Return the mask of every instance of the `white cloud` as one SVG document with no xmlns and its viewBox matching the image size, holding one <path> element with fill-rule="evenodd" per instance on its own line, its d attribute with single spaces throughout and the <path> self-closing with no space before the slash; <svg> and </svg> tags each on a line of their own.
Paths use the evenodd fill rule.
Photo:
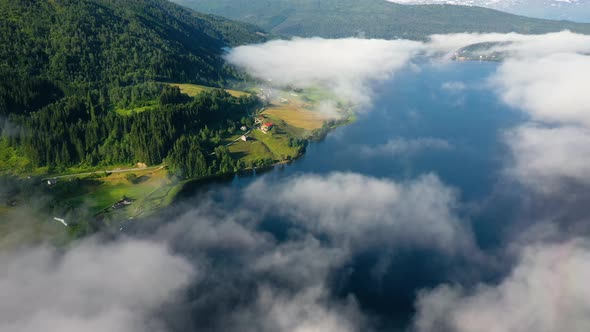
<svg viewBox="0 0 590 332">
<path fill-rule="evenodd" d="M 566 32 L 541 36 L 529 37 L 525 40 L 511 45 L 513 56 L 502 63 L 490 81 L 493 87 L 505 103 L 526 113 L 530 118 L 530 122 L 512 130 L 504 137 L 512 153 L 514 164 L 509 166 L 509 174 L 516 176 L 518 180 L 534 189 L 547 193 L 562 190 L 567 181 L 575 183 L 588 184 L 590 151 L 587 147 L 590 142 L 590 94 L 586 93 L 586 87 L 590 85 L 590 56 L 582 54 L 590 51 L 590 36 L 582 36 Z"/>
<path fill-rule="evenodd" d="M 283 281 L 290 286 L 303 287 L 318 287 L 324 283 L 326 278 L 331 270 L 343 264 L 350 256 L 351 252 L 347 248 L 323 246 L 318 239 L 310 235 L 306 235 L 303 239 L 293 240 L 277 245 L 274 249 L 258 255 L 251 266 L 254 272 L 258 274 L 272 277 Z"/>
<path fill-rule="evenodd" d="M 547 332 L 572 331 L 586 331 L 590 329 L 590 287 L 588 283 L 590 279 L 590 249 L 587 242 L 580 240 L 573 240 L 565 244 L 557 245 L 532 245 L 526 248 L 521 258 L 511 274 L 497 285 L 481 285 L 472 292 L 463 289 L 459 286 L 441 286 L 431 291 L 423 292 L 419 297 L 417 303 L 418 312 L 414 326 L 418 332 L 442 331 L 455 332 L 493 332 L 497 331 L 526 332 L 530 331 Z"/>
<path fill-rule="evenodd" d="M 529 68 L 536 65 L 545 65 L 549 61 L 565 64 L 575 55 L 556 55 L 560 53 L 590 53 L 590 36 L 565 31 L 541 35 L 524 35 L 513 33 L 506 34 L 494 33 L 485 34 L 469 33 L 442 35 L 433 35 L 427 43 L 402 40 L 353 39 L 329 39 L 315 38 L 271 41 L 263 44 L 242 46 L 232 50 L 226 57 L 229 62 L 242 68 L 255 77 L 266 80 L 278 87 L 293 86 L 302 88 L 320 86 L 331 90 L 340 98 L 352 101 L 365 106 L 370 103 L 372 95 L 371 83 L 389 79 L 399 70 L 408 64 L 413 57 L 424 52 L 437 56 L 444 55 L 449 56 L 460 48 L 474 44 L 488 42 L 498 43 L 485 52 L 501 52 L 523 63 L 515 63 L 509 68 L 517 68 L 533 59 L 540 59 L 538 63 L 530 63 Z M 562 96 L 575 93 L 580 87 L 569 83 L 560 90 Z M 576 66 L 572 64 L 565 69 L 558 78 L 567 79 L 567 74 Z M 510 84 L 498 75 L 498 84 Z M 460 88 L 457 84 L 445 86 L 449 88 Z M 555 56 L 551 59 L 541 59 L 548 56 Z M 576 58 L 577 63 L 583 58 Z"/>
<path fill-rule="evenodd" d="M 553 123 L 581 125 L 590 127 L 590 95 L 586 89 L 590 84 L 590 56 L 571 53 L 558 53 L 539 58 L 513 60 L 509 60 L 502 65 L 493 79 L 493 83 L 497 86 L 500 94 L 505 102 L 514 107 L 522 108 L 536 120 Z"/>
<path fill-rule="evenodd" d="M 484 43 L 496 43 L 496 45 L 490 48 L 487 52 L 502 52 L 512 57 L 532 59 L 536 57 L 540 57 L 560 53 L 590 53 L 590 35 L 577 34 L 569 31 L 563 31 L 561 32 L 551 33 L 539 35 L 525 35 L 514 33 L 503 34 L 501 33 L 488 33 L 484 34 L 476 33 L 468 33 L 437 35 L 431 35 L 427 45 L 431 53 L 437 53 L 450 54 L 464 47 L 475 44 Z"/>
<path fill-rule="evenodd" d="M 263 180 L 255 182 L 246 192 L 246 198 L 260 205 L 264 209 L 286 216 L 295 223 L 305 227 L 313 234 L 328 236 L 338 244 L 350 244 L 357 249 L 369 246 L 401 247 L 406 246 L 429 248 L 452 252 L 472 246 L 469 227 L 454 214 L 458 203 L 457 193 L 452 189 L 443 185 L 435 175 L 425 175 L 413 181 L 398 183 L 388 180 L 347 173 L 334 173 L 324 177 L 313 175 L 298 177 L 275 184 Z"/>
<path fill-rule="evenodd" d="M 514 164 L 509 168 L 508 172 L 528 185 L 545 193 L 556 193 L 564 189 L 562 185 L 564 181 L 590 185 L 590 130 L 585 128 L 568 126 L 549 128 L 531 125 L 525 125 L 508 132 L 506 138 L 514 159 Z"/>
<path fill-rule="evenodd" d="M 369 103 L 372 93 L 370 87 L 371 82 L 389 79 L 397 70 L 401 69 L 414 54 L 422 49 L 423 45 L 418 42 L 403 40 L 394 41 L 390 40 L 362 39 L 330 39 L 314 38 L 306 39 L 296 38 L 288 41 L 282 40 L 271 41 L 263 44 L 243 46 L 233 49 L 226 57 L 229 62 L 246 70 L 252 75 L 258 78 L 271 81 L 278 86 L 290 85 L 302 88 L 318 86 L 330 89 L 339 97 L 363 104 Z"/>
<path fill-rule="evenodd" d="M 294 294 L 268 286 L 264 286 L 259 289 L 257 298 L 253 308 L 242 312 L 238 312 L 232 317 L 233 325 L 242 327 L 245 331 L 310 332 L 350 332 L 363 330 L 364 319 L 358 310 L 356 303 L 352 301 L 336 304 L 330 304 L 329 297 L 324 288 L 314 287 L 304 289 Z"/>
<path fill-rule="evenodd" d="M 0 273 L 0 331 L 28 332 L 45 331 L 51 332 L 98 331 L 114 330 L 128 332 L 151 330 L 161 330 L 160 322 L 152 316 L 153 312 L 173 299 L 179 291 L 197 276 L 196 271 L 187 261 L 170 253 L 164 245 L 143 241 L 131 240 L 108 244 L 100 244 L 93 240 L 88 240 L 61 254 L 52 248 L 46 247 L 25 250 L 18 253 L 3 253 L 0 257 L 1 268 Z"/>
</svg>

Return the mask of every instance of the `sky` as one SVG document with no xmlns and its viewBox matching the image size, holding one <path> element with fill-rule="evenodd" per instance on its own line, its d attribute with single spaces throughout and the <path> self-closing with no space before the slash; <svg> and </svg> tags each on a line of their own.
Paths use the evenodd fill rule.
<svg viewBox="0 0 590 332">
<path fill-rule="evenodd" d="M 490 52 L 501 51 L 508 57 L 484 83 L 498 99 L 527 116 L 525 122 L 498 134 L 510 155 L 502 170 L 505 189 L 522 188 L 526 204 L 500 245 L 492 251 L 478 246 L 469 214 L 461 213 L 463 204 L 459 190 L 443 182 L 436 174 L 429 173 L 399 181 L 355 173 L 299 174 L 277 183 L 262 177 L 242 189 L 223 193 L 236 204 L 230 211 L 206 195 L 179 204 L 142 224 L 134 233 L 117 236 L 96 235 L 63 247 L 45 243 L 22 245 L 0 252 L 0 330 L 21 332 L 119 331 L 123 332 L 228 331 L 378 331 L 379 319 L 365 311 L 353 293 L 338 296 L 341 285 L 361 268 L 368 256 L 376 258 L 367 273 L 371 285 L 384 288 L 385 275 L 396 271 L 399 260 L 420 252 L 425 262 L 434 262 L 443 281 L 419 291 L 414 300 L 415 315 L 405 329 L 409 332 L 529 332 L 587 331 L 590 327 L 590 248 L 587 202 L 590 197 L 590 119 L 586 89 L 590 84 L 590 36 L 564 32 L 535 36 L 512 34 L 469 34 L 435 35 L 425 42 L 346 39 L 298 38 L 237 47 L 226 56 L 228 61 L 278 89 L 288 84 L 294 87 L 321 86 L 367 110 L 373 101 L 375 83 L 389 80 L 406 67 L 420 71 L 420 62 L 413 59 L 428 55 L 434 64 L 445 66 L 456 49 L 476 42 L 499 42 Z M 427 137 L 416 140 L 393 140 L 381 146 L 365 148 L 365 154 L 406 154 L 421 149 L 453 149 L 448 143 Z M 279 236 L 268 229 L 269 222 L 287 230 Z M 462 90 L 461 82 L 453 82 L 447 89 Z"/>
</svg>

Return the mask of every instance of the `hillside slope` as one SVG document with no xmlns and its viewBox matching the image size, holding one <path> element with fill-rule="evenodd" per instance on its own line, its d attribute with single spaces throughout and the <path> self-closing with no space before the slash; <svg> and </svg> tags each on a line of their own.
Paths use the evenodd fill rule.
<svg viewBox="0 0 590 332">
<path fill-rule="evenodd" d="M 163 0 L 56 0 L 50 1 L 0 0 L 0 78 L 17 77 L 21 78 L 42 77 L 50 80 L 77 84 L 106 83 L 129 83 L 147 80 L 176 80 L 207 83 L 218 83 L 224 79 L 223 62 L 221 58 L 222 48 L 231 45 L 261 41 L 262 37 L 256 34 L 257 28 L 248 24 L 232 22 L 222 18 L 199 14 Z"/>
<path fill-rule="evenodd" d="M 50 172 L 59 172 L 74 166 L 120 165 L 141 162 L 156 164 L 163 162 L 178 140 L 192 138 L 183 148 L 201 149 L 208 154 L 217 146 L 209 140 L 217 137 L 229 124 L 238 121 L 258 103 L 253 97 L 236 98 L 217 90 L 191 99 L 164 82 L 197 83 L 220 87 L 239 75 L 223 61 L 224 48 L 233 45 L 264 41 L 258 27 L 195 12 L 164 0 L 0 0 L 0 174 L 34 172 L 44 167 Z M 207 154 L 207 172 L 216 173 L 222 164 Z"/>
<path fill-rule="evenodd" d="M 560 20 L 568 20 L 578 22 L 590 22 L 590 1 L 586 0 L 505 0 L 501 1 L 493 0 L 386 0 L 388 1 L 403 4 L 448 4 L 474 6 L 486 7 L 510 13 L 532 17 Z"/>
<path fill-rule="evenodd" d="M 590 33 L 590 24 L 584 24 L 528 18 L 479 7 L 444 5 L 419 5 L 415 6 L 401 5 L 380 0 L 173 0 L 180 4 L 197 10 L 251 23 L 256 24 L 267 30 L 286 35 L 297 36 L 346 37 L 358 35 L 374 38 L 396 38 L 425 39 L 428 35 L 437 33 L 488 32 L 544 33 L 568 29 L 579 33 Z"/>
</svg>

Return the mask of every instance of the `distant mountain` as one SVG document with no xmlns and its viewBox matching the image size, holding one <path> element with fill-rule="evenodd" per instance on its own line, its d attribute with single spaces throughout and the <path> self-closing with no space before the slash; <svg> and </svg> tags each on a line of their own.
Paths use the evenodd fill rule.
<svg viewBox="0 0 590 332">
<path fill-rule="evenodd" d="M 448 4 L 485 7 L 505 11 L 510 13 L 534 17 L 582 22 L 590 22 L 590 0 L 385 0 L 388 1 L 403 4 Z"/>
<path fill-rule="evenodd" d="M 582 33 L 590 33 L 590 24 L 583 24 L 528 18 L 481 7 L 446 5 L 420 5 L 414 6 L 402 5 L 381 0 L 172 0 L 178 3 L 194 9 L 258 25 L 265 29 L 284 35 L 301 36 L 346 37 L 356 35 L 381 38 L 399 38 L 422 39 L 433 33 L 482 32 L 546 33 L 567 29 Z"/>
</svg>

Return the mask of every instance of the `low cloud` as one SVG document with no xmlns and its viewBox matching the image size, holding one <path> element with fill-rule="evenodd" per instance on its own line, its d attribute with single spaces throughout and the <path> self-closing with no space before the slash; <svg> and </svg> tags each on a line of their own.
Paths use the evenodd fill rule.
<svg viewBox="0 0 590 332">
<path fill-rule="evenodd" d="M 549 128 L 536 125 L 525 125 L 508 132 L 505 136 L 511 150 L 515 163 L 508 168 L 508 173 L 533 188 L 545 193 L 557 193 L 568 189 L 563 187 L 570 182 L 581 184 L 590 185 L 590 130 L 582 127 L 565 126 Z"/>
<path fill-rule="evenodd" d="M 551 33 L 539 35 L 526 35 L 514 33 L 503 34 L 501 33 L 488 33 L 484 34 L 476 33 L 468 33 L 437 35 L 432 35 L 427 43 L 428 51 L 430 54 L 449 55 L 462 48 L 471 45 L 485 43 L 490 43 L 486 49 L 486 53 L 498 52 L 503 53 L 512 58 L 526 58 L 533 59 L 536 57 L 542 57 L 559 53 L 590 53 L 590 35 L 577 34 L 569 31 L 563 31 L 561 32 Z"/>
<path fill-rule="evenodd" d="M 389 140 L 386 144 L 374 146 L 363 146 L 360 151 L 361 155 L 368 157 L 381 156 L 387 156 L 391 157 L 396 156 L 407 156 L 426 151 L 439 150 L 449 150 L 453 148 L 449 142 L 445 140 L 434 138 L 419 138 L 415 139 L 397 138 Z"/>
<path fill-rule="evenodd" d="M 586 240 L 572 240 L 563 244 L 546 244 L 532 245 L 526 248 L 514 270 L 496 286 L 483 284 L 471 291 L 458 286 L 441 286 L 431 291 L 425 291 L 418 298 L 417 304 L 418 312 L 415 322 L 415 330 L 419 332 L 441 331 L 454 332 L 465 332 L 478 331 L 482 332 L 503 331 L 525 332 L 532 331 L 546 332 L 569 331 L 587 331 L 590 327 L 590 288 L 587 281 L 590 277 L 590 247 Z"/>
<path fill-rule="evenodd" d="M 504 62 L 492 79 L 493 84 L 497 87 L 499 94 L 506 103 L 514 107 L 520 108 L 527 112 L 534 120 L 555 124 L 568 124 L 590 126 L 590 96 L 587 92 L 587 88 L 590 84 L 590 56 L 573 53 L 558 53 L 539 58 L 510 60 Z"/>
<path fill-rule="evenodd" d="M 0 137 L 14 137 L 18 135 L 20 131 L 19 127 L 14 124 L 7 119 L 1 116 L 0 117 Z"/>
<path fill-rule="evenodd" d="M 230 52 L 226 58 L 229 62 L 245 70 L 250 74 L 260 79 L 266 80 L 278 86 L 292 86 L 302 88 L 306 88 L 319 86 L 328 89 L 340 98 L 364 105 L 369 104 L 372 96 L 370 85 L 375 82 L 390 79 L 394 73 L 405 65 L 413 55 L 422 50 L 424 46 L 418 42 L 403 40 L 349 39 L 330 39 L 314 38 L 306 39 L 296 38 L 288 41 L 282 40 L 272 41 L 262 44 L 237 47 Z"/>
<path fill-rule="evenodd" d="M 0 330 L 20 332 L 49 331 L 98 331 L 113 330 L 129 332 L 152 330 L 162 330 L 162 322 L 153 316 L 155 312 L 179 295 L 178 291 L 182 289 L 198 276 L 198 272 L 184 259 L 174 255 L 163 245 L 139 240 L 126 240 L 109 244 L 102 244 L 94 240 L 87 240 L 63 253 L 46 246 L 23 250 L 16 253 L 3 252 L 0 256 L 0 263 L 3 267 L 0 273 L 0 293 L 2 297 L 0 304 Z"/>
<path fill-rule="evenodd" d="M 509 77 L 501 72 L 496 77 L 497 86 L 506 92 L 506 100 L 512 105 L 523 102 L 529 104 L 542 102 L 532 97 L 533 93 L 524 91 L 520 93 L 511 90 L 511 86 L 522 83 L 524 89 L 546 89 L 542 84 L 536 85 L 524 75 L 518 76 L 518 72 L 550 76 L 555 73 L 560 74 L 554 77 L 564 83 L 551 101 L 558 103 L 560 98 L 577 93 L 583 86 L 567 81 L 569 73 L 580 65 L 585 69 L 588 65 L 581 63 L 584 54 L 590 54 L 590 36 L 564 31 L 540 35 L 533 35 L 489 33 L 485 34 L 469 33 L 442 35 L 433 35 L 426 43 L 404 40 L 384 40 L 349 38 L 343 39 L 301 38 L 271 41 L 263 44 L 242 46 L 234 49 L 226 56 L 227 61 L 243 69 L 253 76 L 279 88 L 288 86 L 301 88 L 320 87 L 330 90 L 340 99 L 357 103 L 365 108 L 370 105 L 373 94 L 372 87 L 374 83 L 391 79 L 395 73 L 408 65 L 415 56 L 427 54 L 435 61 L 449 57 L 459 49 L 473 44 L 490 43 L 485 49 L 478 52 L 491 53 L 497 52 L 505 54 L 510 60 L 500 68 L 507 73 L 514 71 L 514 75 Z M 548 70 L 541 73 L 529 69 L 538 66 L 547 66 Z M 462 85 L 449 83 L 443 86 L 448 89 L 461 89 Z M 566 66 L 562 71 L 549 69 L 555 64 L 561 64 Z M 549 103 L 544 107 L 549 108 L 555 105 Z M 512 85 L 510 80 L 517 80 Z M 548 99 L 551 94 L 544 94 Z"/>
<path fill-rule="evenodd" d="M 567 33 L 548 35 L 544 45 L 546 50 L 538 52 L 541 47 L 537 38 L 520 46 L 518 55 L 503 62 L 490 81 L 492 86 L 505 103 L 526 113 L 530 121 L 510 131 L 504 138 L 512 154 L 513 164 L 509 166 L 509 173 L 524 184 L 535 190 L 555 193 L 565 189 L 569 182 L 588 184 L 589 169 L 586 165 L 590 161 L 588 148 L 590 128 L 590 95 L 585 91 L 585 87 L 590 85 L 590 56 L 578 52 L 589 52 L 590 40 L 588 36 L 581 37 Z M 579 45 L 573 39 L 589 39 Z M 526 50 L 526 45 L 532 48 Z M 550 53 L 551 49 L 557 52 Z"/>
<path fill-rule="evenodd" d="M 335 173 L 325 177 L 312 175 L 293 179 L 277 184 L 268 183 L 263 180 L 257 182 L 250 187 L 246 197 L 262 205 L 260 208 L 287 218 L 318 236 L 328 236 L 337 243 L 350 244 L 357 248 L 376 246 L 386 246 L 390 248 L 407 246 L 429 248 L 451 252 L 471 247 L 471 239 L 468 225 L 456 216 L 455 211 L 458 206 L 458 195 L 452 188 L 445 186 L 435 175 L 425 175 L 413 181 L 397 183 L 390 180 L 378 179 L 350 173 Z M 274 198 L 269 201 L 269 196 Z"/>
<path fill-rule="evenodd" d="M 363 330 L 365 317 L 358 311 L 356 303 L 352 300 L 341 303 L 334 303 L 325 289 L 317 287 L 302 290 L 295 294 L 290 294 L 281 289 L 264 286 L 259 289 L 255 303 L 251 309 L 239 311 L 231 316 L 232 325 L 239 327 L 236 331 L 301 332 L 315 331 L 330 332 L 350 332 Z"/>
</svg>

